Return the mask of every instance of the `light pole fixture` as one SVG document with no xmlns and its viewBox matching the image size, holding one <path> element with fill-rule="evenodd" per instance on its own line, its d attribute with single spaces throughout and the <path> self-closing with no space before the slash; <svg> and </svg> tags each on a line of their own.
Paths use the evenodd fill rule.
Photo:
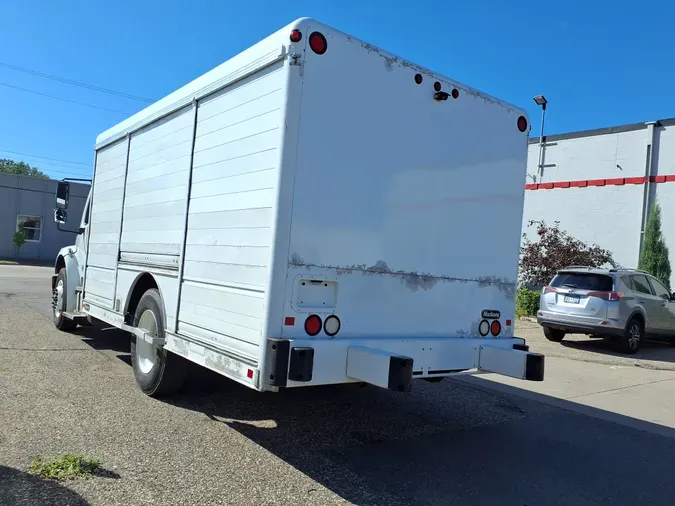
<svg viewBox="0 0 675 506">
<path fill-rule="evenodd" d="M 543 172 L 543 143 L 544 127 L 547 102 L 546 98 L 542 95 L 538 95 L 532 98 L 537 105 L 542 108 L 541 126 L 540 130 L 539 147 L 538 174 L 541 179 Z"/>
</svg>

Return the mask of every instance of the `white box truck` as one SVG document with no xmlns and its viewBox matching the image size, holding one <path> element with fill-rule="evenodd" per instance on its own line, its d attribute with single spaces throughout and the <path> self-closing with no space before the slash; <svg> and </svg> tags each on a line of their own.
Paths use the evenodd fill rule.
<svg viewBox="0 0 675 506">
<path fill-rule="evenodd" d="M 530 352 L 524 340 L 514 336 L 514 312 L 529 127 L 525 111 L 409 62 L 312 19 L 300 19 L 100 135 L 96 140 L 93 183 L 75 244 L 58 253 L 52 283 L 55 326 L 64 331 L 93 318 L 132 333 L 132 367 L 139 386 L 148 395 L 167 394 L 181 387 L 188 359 L 258 391 L 363 381 L 397 391 L 408 391 L 414 378 L 433 381 L 465 371 L 488 371 L 530 380 L 543 380 L 544 356 Z M 54 219 L 61 224 L 67 221 L 68 181 L 59 185 Z"/>
</svg>

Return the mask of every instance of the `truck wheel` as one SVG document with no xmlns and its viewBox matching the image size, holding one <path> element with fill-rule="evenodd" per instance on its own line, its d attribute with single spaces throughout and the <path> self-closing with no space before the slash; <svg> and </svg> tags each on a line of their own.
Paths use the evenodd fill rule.
<svg viewBox="0 0 675 506">
<path fill-rule="evenodd" d="M 74 321 L 64 316 L 63 312 L 64 312 L 67 306 L 67 281 L 66 270 L 65 268 L 61 268 L 58 273 L 57 282 L 52 294 L 53 321 L 56 328 L 62 331 L 74 330 L 78 325 Z"/>
<path fill-rule="evenodd" d="M 132 366 L 137 383 L 143 392 L 150 396 L 166 395 L 178 391 L 182 386 L 186 377 L 187 365 L 183 358 L 167 351 L 163 346 L 151 344 L 138 337 L 133 337 L 130 347 Z M 133 325 L 154 337 L 165 338 L 165 321 L 162 301 L 158 290 L 150 289 L 141 297 L 134 316 Z"/>
<path fill-rule="evenodd" d="M 544 330 L 544 334 L 547 340 L 554 342 L 561 342 L 565 336 L 565 332 L 561 330 L 545 326 L 543 329 Z"/>
<path fill-rule="evenodd" d="M 635 354 L 639 349 L 644 333 L 644 325 L 640 319 L 636 317 L 632 317 L 629 321 L 624 332 L 624 334 L 620 341 L 622 351 L 627 354 Z"/>
</svg>

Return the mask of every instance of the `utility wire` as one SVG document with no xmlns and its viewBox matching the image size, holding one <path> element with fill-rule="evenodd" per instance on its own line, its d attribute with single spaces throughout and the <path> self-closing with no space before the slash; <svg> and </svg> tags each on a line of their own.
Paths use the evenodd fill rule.
<svg viewBox="0 0 675 506">
<path fill-rule="evenodd" d="M 46 157 L 29 154 L 7 150 L 0 149 L 0 152 L 8 153 L 32 158 L 48 160 L 73 164 L 87 166 L 85 167 L 91 168 L 93 164 L 66 160 Z"/>
<path fill-rule="evenodd" d="M 64 98 L 35 91 L 23 88 L 5 83 L 0 82 L 0 85 L 22 91 L 39 95 L 46 97 L 84 106 L 88 107 L 107 111 L 125 115 L 131 115 L 132 113 L 110 109 L 103 107 L 85 103 Z"/>
<path fill-rule="evenodd" d="M 64 83 L 89 89 L 100 92 L 149 103 L 153 103 L 153 100 L 117 91 L 91 85 L 77 81 L 39 72 L 21 67 L 2 62 L 0 62 L 0 66 L 14 70 L 61 82 Z"/>
</svg>

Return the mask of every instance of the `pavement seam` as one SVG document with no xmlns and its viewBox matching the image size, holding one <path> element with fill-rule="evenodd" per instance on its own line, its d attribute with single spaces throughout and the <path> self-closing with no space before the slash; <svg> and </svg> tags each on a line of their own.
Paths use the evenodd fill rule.
<svg viewBox="0 0 675 506">
<path fill-rule="evenodd" d="M 577 399 L 590 396 L 606 393 L 624 390 L 641 386 L 648 385 L 675 380 L 675 377 L 671 377 L 671 378 L 649 381 L 626 386 L 589 393 L 577 395 L 578 396 L 567 397 L 563 398 L 566 400 Z"/>
</svg>

